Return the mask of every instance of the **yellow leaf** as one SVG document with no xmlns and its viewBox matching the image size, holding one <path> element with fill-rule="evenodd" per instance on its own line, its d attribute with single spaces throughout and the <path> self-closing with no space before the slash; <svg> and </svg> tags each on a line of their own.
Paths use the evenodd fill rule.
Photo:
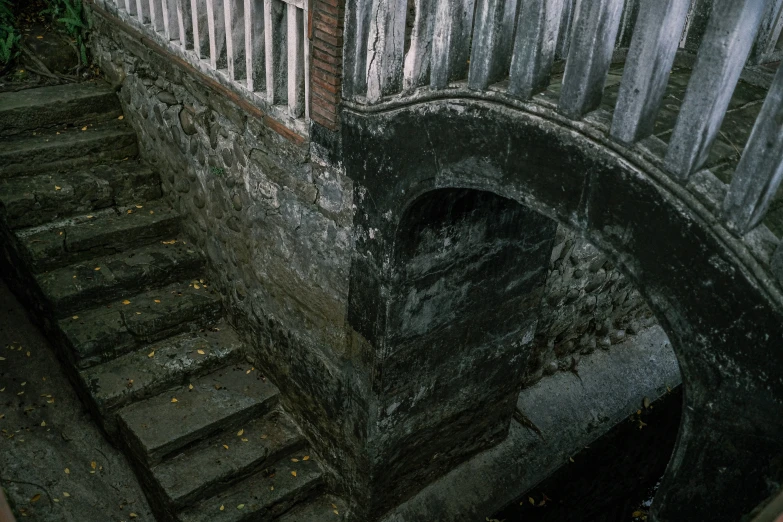
<svg viewBox="0 0 783 522">
<path fill-rule="evenodd" d="M 66 473 L 64 474 L 70 474 L 70 470 L 69 468 L 65 468 L 64 472 Z"/>
<path fill-rule="evenodd" d="M 198 284 L 194 284 L 193 286 L 196 290 L 200 289 L 200 285 Z"/>
<path fill-rule="evenodd" d="M 123 120 L 124 119 L 124 115 L 120 115 L 117 119 L 119 120 Z"/>
<path fill-rule="evenodd" d="M 237 507 L 238 510 L 242 510 L 243 509 L 245 505 L 243 504 L 239 504 Z"/>
<path fill-rule="evenodd" d="M 95 267 L 94 269 L 95 271 L 99 271 L 102 269 L 99 267 Z"/>
<path fill-rule="evenodd" d="M 575 460 L 571 457 L 569 457 L 569 461 L 573 463 L 574 461 Z"/>
<path fill-rule="evenodd" d="M 219 509 L 220 511 L 224 511 L 225 507 L 224 505 L 221 505 Z"/>
<path fill-rule="evenodd" d="M 92 469 L 96 469 L 97 463 L 94 461 L 91 462 L 91 467 Z"/>
<path fill-rule="evenodd" d="M 42 39 L 45 37 L 38 35 L 40 36 L 36 36 L 37 39 Z"/>
<path fill-rule="evenodd" d="M 155 211 L 151 210 L 149 212 L 150 215 L 154 214 L 154 212 Z"/>
<path fill-rule="evenodd" d="M 172 398 L 171 401 L 171 403 L 176 403 L 179 401 L 175 398 Z"/>
<path fill-rule="evenodd" d="M 227 450 L 229 449 L 228 445 L 224 444 L 223 443 L 223 447 Z"/>
<path fill-rule="evenodd" d="M 91 215 L 87 215 L 89 216 L 85 216 L 89 219 L 93 219 L 95 217 Z"/>
<path fill-rule="evenodd" d="M 332 503 L 331 506 L 335 509 L 339 508 L 338 507 L 336 504 Z"/>
<path fill-rule="evenodd" d="M 136 208 L 139 209 L 143 208 L 143 206 L 141 205 L 135 205 Z"/>
<path fill-rule="evenodd" d="M 189 389 L 190 390 L 191 390 L 195 387 L 191 384 L 190 383 L 188 387 Z"/>
<path fill-rule="evenodd" d="M 60 186 L 56 186 L 55 184 L 55 190 L 57 191 L 61 190 L 61 187 Z"/>
<path fill-rule="evenodd" d="M 176 243 L 176 240 L 170 240 L 168 241 L 162 241 L 162 244 L 167 245 L 171 245 Z"/>
<path fill-rule="evenodd" d="M 296 463 L 299 462 L 299 459 L 295 458 L 292 458 L 291 461 L 292 462 Z"/>
<path fill-rule="evenodd" d="M 339 515 L 339 513 L 337 509 L 334 509 L 333 512 L 335 515 Z"/>
<path fill-rule="evenodd" d="M 308 455 L 304 456 L 302 460 L 305 461 L 307 461 L 311 458 L 309 457 L 311 456 Z"/>
<path fill-rule="evenodd" d="M 135 314 L 138 315 L 142 315 L 142 312 L 136 311 Z"/>
<path fill-rule="evenodd" d="M 79 317 L 78 315 L 74 315 L 72 318 L 73 320 L 77 320 Z"/>
<path fill-rule="evenodd" d="M 274 491 L 274 486 L 270 486 L 270 491 Z"/>
<path fill-rule="evenodd" d="M 33 503 L 36 502 L 39 500 L 40 500 L 41 495 L 39 493 L 35 495 L 29 501 Z"/>
<path fill-rule="evenodd" d="M 528 500 L 531 505 L 535 505 L 535 502 L 533 498 L 531 497 L 529 497 Z"/>
<path fill-rule="evenodd" d="M 65 498 L 72 496 L 69 493 L 64 491 L 63 493 L 63 497 L 67 497 Z"/>
<path fill-rule="evenodd" d="M 241 441 L 244 442 L 248 442 L 248 439 L 246 438 L 241 438 Z"/>
<path fill-rule="evenodd" d="M 85 126 L 80 130 L 85 131 L 87 130 L 87 126 Z"/>
<path fill-rule="evenodd" d="M 132 209 L 128 209 L 127 212 L 127 214 L 132 214 L 133 212 L 133 210 Z"/>
<path fill-rule="evenodd" d="M 244 431 L 244 429 L 240 429 L 237 433 L 237 436 L 239 436 L 243 435 Z"/>
<path fill-rule="evenodd" d="M 154 349 L 153 351 L 151 351 L 148 355 L 149 359 L 150 358 L 154 357 L 155 353 Z"/>
<path fill-rule="evenodd" d="M 154 302 L 159 304 L 161 301 L 159 299 L 155 299 Z"/>
<path fill-rule="evenodd" d="M 130 514 L 129 512 L 129 517 L 132 518 L 136 518 L 139 516 L 136 513 L 132 512 Z"/>
<path fill-rule="evenodd" d="M 291 475 L 295 477 L 297 476 L 297 472 L 295 471 L 291 471 Z"/>
<path fill-rule="evenodd" d="M 127 300 L 123 300 L 122 303 L 124 305 L 128 305 L 132 303 L 130 301 L 126 299 Z"/>
<path fill-rule="evenodd" d="M 633 517 L 640 517 L 642 514 L 642 512 L 637 510 L 638 511 L 634 511 L 632 514 Z"/>
<path fill-rule="evenodd" d="M 264 434 L 262 434 L 260 438 L 263 439 L 267 439 L 268 435 Z"/>
<path fill-rule="evenodd" d="M 45 427 L 46 425 L 45 421 L 42 421 L 41 424 L 42 427 Z"/>
<path fill-rule="evenodd" d="M 204 350 L 198 349 L 197 352 L 198 354 L 203 355 L 205 354 Z"/>
</svg>

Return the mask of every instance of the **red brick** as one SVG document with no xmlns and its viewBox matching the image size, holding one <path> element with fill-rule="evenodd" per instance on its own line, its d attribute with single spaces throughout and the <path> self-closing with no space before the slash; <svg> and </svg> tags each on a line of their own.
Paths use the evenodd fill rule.
<svg viewBox="0 0 783 522">
<path fill-rule="evenodd" d="M 333 45 L 318 38 L 313 38 L 313 47 L 319 49 L 332 56 L 338 57 L 342 57 L 342 47 L 338 47 Z"/>
<path fill-rule="evenodd" d="M 314 9 L 316 12 L 321 11 L 335 17 L 338 17 L 340 13 L 340 9 L 322 2 L 317 2 Z"/>
<path fill-rule="evenodd" d="M 320 10 L 315 10 L 313 17 L 315 21 L 319 21 L 324 23 L 331 27 L 338 29 L 343 29 L 340 26 L 339 21 L 335 15 L 331 15 L 324 12 Z"/>
<path fill-rule="evenodd" d="M 341 57 L 334 56 L 329 54 L 318 48 L 313 47 L 312 52 L 312 56 L 317 59 L 327 63 L 335 65 L 340 66 L 342 62 Z"/>
<path fill-rule="evenodd" d="M 339 94 L 341 89 L 339 85 L 333 85 L 326 82 L 322 80 L 316 76 L 311 75 L 311 83 L 316 84 L 320 86 L 330 92 L 335 94 Z"/>
<path fill-rule="evenodd" d="M 344 35 L 342 29 L 327 23 L 321 20 L 316 19 L 313 23 L 313 27 L 326 33 L 334 37 L 340 38 Z"/>
<path fill-rule="evenodd" d="M 314 57 L 312 64 L 319 69 L 321 73 L 324 73 L 330 77 L 330 79 L 324 78 L 331 83 L 339 83 L 338 81 L 340 77 L 340 67 L 336 64 L 331 64 L 323 61 Z"/>
<path fill-rule="evenodd" d="M 340 79 L 337 75 L 329 73 L 315 66 L 311 68 L 311 77 L 320 79 L 324 82 L 337 86 L 340 84 Z M 314 60 L 314 65 L 316 65 L 315 62 Z"/>
<path fill-rule="evenodd" d="M 327 102 L 336 105 L 340 103 L 341 99 L 339 93 L 334 93 L 325 89 L 316 83 L 311 86 L 311 93 L 321 98 Z"/>
<path fill-rule="evenodd" d="M 317 112 L 336 123 L 337 120 L 337 111 L 336 106 L 327 103 L 317 98 L 313 98 L 311 102 L 311 112 Z"/>
<path fill-rule="evenodd" d="M 314 28 L 314 38 L 323 40 L 333 46 L 342 47 L 343 43 L 342 35 L 338 37 L 329 34 L 321 30 L 316 26 Z"/>
</svg>

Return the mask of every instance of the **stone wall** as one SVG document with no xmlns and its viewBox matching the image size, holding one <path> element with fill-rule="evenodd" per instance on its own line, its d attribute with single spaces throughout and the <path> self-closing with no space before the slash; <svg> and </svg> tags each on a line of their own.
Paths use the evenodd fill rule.
<svg viewBox="0 0 783 522">
<path fill-rule="evenodd" d="M 561 224 L 557 230 L 554 247 L 552 252 L 544 297 L 541 303 L 541 312 L 525 377 L 525 384 L 530 385 L 547 375 L 560 371 L 578 370 L 579 356 L 591 354 L 596 348 L 606 350 L 645 329 L 657 324 L 657 320 L 638 291 L 608 258 L 587 241 Z"/>
</svg>

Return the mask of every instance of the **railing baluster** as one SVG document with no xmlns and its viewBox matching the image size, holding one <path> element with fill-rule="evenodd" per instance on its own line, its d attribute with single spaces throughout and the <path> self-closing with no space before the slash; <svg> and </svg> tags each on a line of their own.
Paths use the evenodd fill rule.
<svg viewBox="0 0 783 522">
<path fill-rule="evenodd" d="M 176 10 L 179 33 L 180 43 L 183 49 L 193 49 L 193 37 L 192 18 L 190 10 L 190 4 L 189 0 L 176 0 Z"/>
<path fill-rule="evenodd" d="M 498 43 L 504 11 L 505 0 L 477 0 L 476 12 L 474 24 L 474 33 L 472 45 L 468 81 L 468 85 L 471 89 L 484 90 L 489 84 L 491 80 L 491 74 L 494 68 L 494 61 L 498 59 L 495 51 Z"/>
<path fill-rule="evenodd" d="M 652 2 L 643 2 L 636 23 L 636 27 L 625 63 L 625 68 L 614 113 L 611 131 L 612 136 L 621 142 L 629 144 L 649 136 L 652 132 L 662 100 L 688 11 L 688 2 L 681 0 L 656 0 Z"/>
<path fill-rule="evenodd" d="M 240 80 L 245 78 L 245 58 L 244 33 L 245 27 L 243 22 L 244 14 L 244 0 L 224 0 L 224 8 L 226 39 L 226 50 L 229 79 L 234 80 Z"/>
<path fill-rule="evenodd" d="M 783 0 L 768 0 L 767 7 L 762 17 L 757 38 L 752 49 L 749 61 L 754 64 L 763 63 L 774 50 L 780 35 L 783 22 Z"/>
<path fill-rule="evenodd" d="M 430 60 L 432 53 L 433 32 L 436 4 L 436 0 L 415 0 L 415 20 L 411 35 L 410 46 L 405 58 L 403 70 L 403 89 L 407 90 L 416 88 L 428 83 L 427 77 L 430 67 Z"/>
<path fill-rule="evenodd" d="M 227 68 L 225 16 L 223 6 L 223 0 L 207 0 L 207 17 L 209 37 L 210 59 L 210 65 L 216 69 Z"/>
<path fill-rule="evenodd" d="M 374 0 L 367 49 L 367 92 L 366 96 L 368 103 L 378 102 L 384 94 L 389 94 L 400 90 L 402 86 L 402 75 L 406 11 L 407 6 L 405 0 Z"/>
<path fill-rule="evenodd" d="M 265 44 L 264 21 L 264 12 L 262 0 L 244 0 L 245 4 L 245 49 L 247 80 L 247 87 L 251 92 L 260 91 L 265 91 L 266 86 L 265 75 Z"/>
<path fill-rule="evenodd" d="M 764 8 L 764 2 L 759 0 L 716 0 L 712 6 L 712 10 L 689 82 L 671 138 L 664 163 L 675 179 L 684 180 L 704 164 L 712 144 L 718 133 L 736 85 L 756 34 Z"/>
<path fill-rule="evenodd" d="M 138 18 L 141 23 L 145 24 L 150 23 L 150 19 L 149 4 L 147 0 L 136 0 L 136 13 Z"/>
<path fill-rule="evenodd" d="M 306 120 L 309 120 L 310 100 L 309 88 L 310 82 L 310 52 L 309 29 L 309 18 L 311 14 L 308 9 L 308 2 L 304 2 L 302 30 L 303 42 L 303 59 L 304 81 L 304 116 Z"/>
<path fill-rule="evenodd" d="M 134 15 L 134 17 L 137 13 L 137 5 L 135 0 L 124 0 L 125 9 L 128 14 L 130 15 Z"/>
<path fill-rule="evenodd" d="M 287 11 L 283 3 L 278 0 L 264 0 L 265 46 L 265 65 L 267 100 L 270 105 L 287 102 L 287 48 L 285 44 L 287 29 Z"/>
<path fill-rule="evenodd" d="M 475 0 L 437 0 L 432 49 L 430 86 L 434 89 L 444 89 L 450 80 L 464 78 L 468 70 L 468 62 L 471 44 L 470 39 L 472 29 Z"/>
<path fill-rule="evenodd" d="M 519 13 L 510 74 L 509 91 L 512 95 L 527 99 L 535 93 L 544 90 L 548 86 L 556 49 L 564 4 L 564 0 L 529 0 L 523 2 Z"/>
<path fill-rule="evenodd" d="M 598 107 L 603 93 L 603 89 L 614 49 L 623 4 L 623 0 L 582 0 L 577 3 L 573 21 L 573 26 L 559 103 L 559 110 L 569 117 L 576 119 Z"/>
<path fill-rule="evenodd" d="M 783 67 L 779 67 L 744 150 L 740 161 L 734 174 L 723 206 L 724 216 L 728 223 L 743 234 L 755 227 L 764 218 L 769 206 L 777 191 L 783 177 L 783 100 Z"/>
<path fill-rule="evenodd" d="M 300 117 L 303 113 L 304 90 L 303 41 L 301 28 L 303 24 L 303 11 L 292 4 L 287 4 L 287 98 L 290 115 L 294 117 Z"/>
<path fill-rule="evenodd" d="M 164 25 L 162 5 L 162 0 L 149 0 L 149 7 L 151 18 L 151 24 L 154 30 L 161 32 L 164 30 Z"/>
<path fill-rule="evenodd" d="M 193 31 L 194 49 L 197 56 L 202 59 L 209 59 L 209 32 L 207 18 L 207 7 L 206 0 L 191 0 L 192 22 Z"/>
<path fill-rule="evenodd" d="M 275 101 L 275 65 L 273 29 L 272 12 L 272 0 L 264 0 L 264 21 L 265 27 L 264 31 L 265 41 L 265 73 L 266 83 L 267 101 L 271 106 Z"/>
<path fill-rule="evenodd" d="M 571 31 L 575 4 L 576 0 L 565 0 L 562 12 L 560 25 L 556 47 L 555 55 L 556 59 L 565 60 L 568 54 L 571 37 Z"/>
<path fill-rule="evenodd" d="M 175 5 L 176 0 L 162 0 L 162 10 L 164 26 L 164 35 L 168 41 L 176 40 L 180 38 L 179 26 L 177 16 L 177 11 Z"/>
<path fill-rule="evenodd" d="M 347 96 L 364 95 L 367 87 L 367 70 L 366 65 L 368 36 L 372 6 L 372 2 L 361 0 L 347 0 L 346 4 L 345 27 L 345 53 L 343 67 L 344 72 L 343 85 L 343 91 Z"/>
</svg>

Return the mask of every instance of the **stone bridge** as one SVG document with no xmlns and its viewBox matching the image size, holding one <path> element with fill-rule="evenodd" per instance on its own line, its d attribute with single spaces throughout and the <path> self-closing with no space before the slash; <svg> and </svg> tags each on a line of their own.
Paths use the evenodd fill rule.
<svg viewBox="0 0 783 522">
<path fill-rule="evenodd" d="M 681 373 L 685 396 L 679 440 L 652 508 L 651 521 L 738 520 L 779 488 L 783 477 L 783 207 L 776 194 L 783 170 L 783 71 L 779 71 L 782 0 L 147 0 L 93 0 L 92 53 L 117 91 L 125 114 L 138 135 L 140 156 L 160 173 L 164 197 L 182 217 L 184 233 L 201 249 L 229 321 L 247 343 L 246 355 L 280 389 L 280 401 L 322 463 L 330 489 L 346 499 L 355 520 L 481 520 L 559 466 L 526 438 L 519 413 L 534 415 L 535 401 L 520 411 L 522 385 L 557 382 L 544 370 L 553 359 L 591 353 L 600 324 L 538 344 L 540 312 L 558 230 L 568 229 L 597 248 L 642 297 L 671 342 Z M 502 459 L 511 462 L 504 477 L 495 476 Z M 623 378 L 643 380 L 631 370 Z"/>
</svg>

